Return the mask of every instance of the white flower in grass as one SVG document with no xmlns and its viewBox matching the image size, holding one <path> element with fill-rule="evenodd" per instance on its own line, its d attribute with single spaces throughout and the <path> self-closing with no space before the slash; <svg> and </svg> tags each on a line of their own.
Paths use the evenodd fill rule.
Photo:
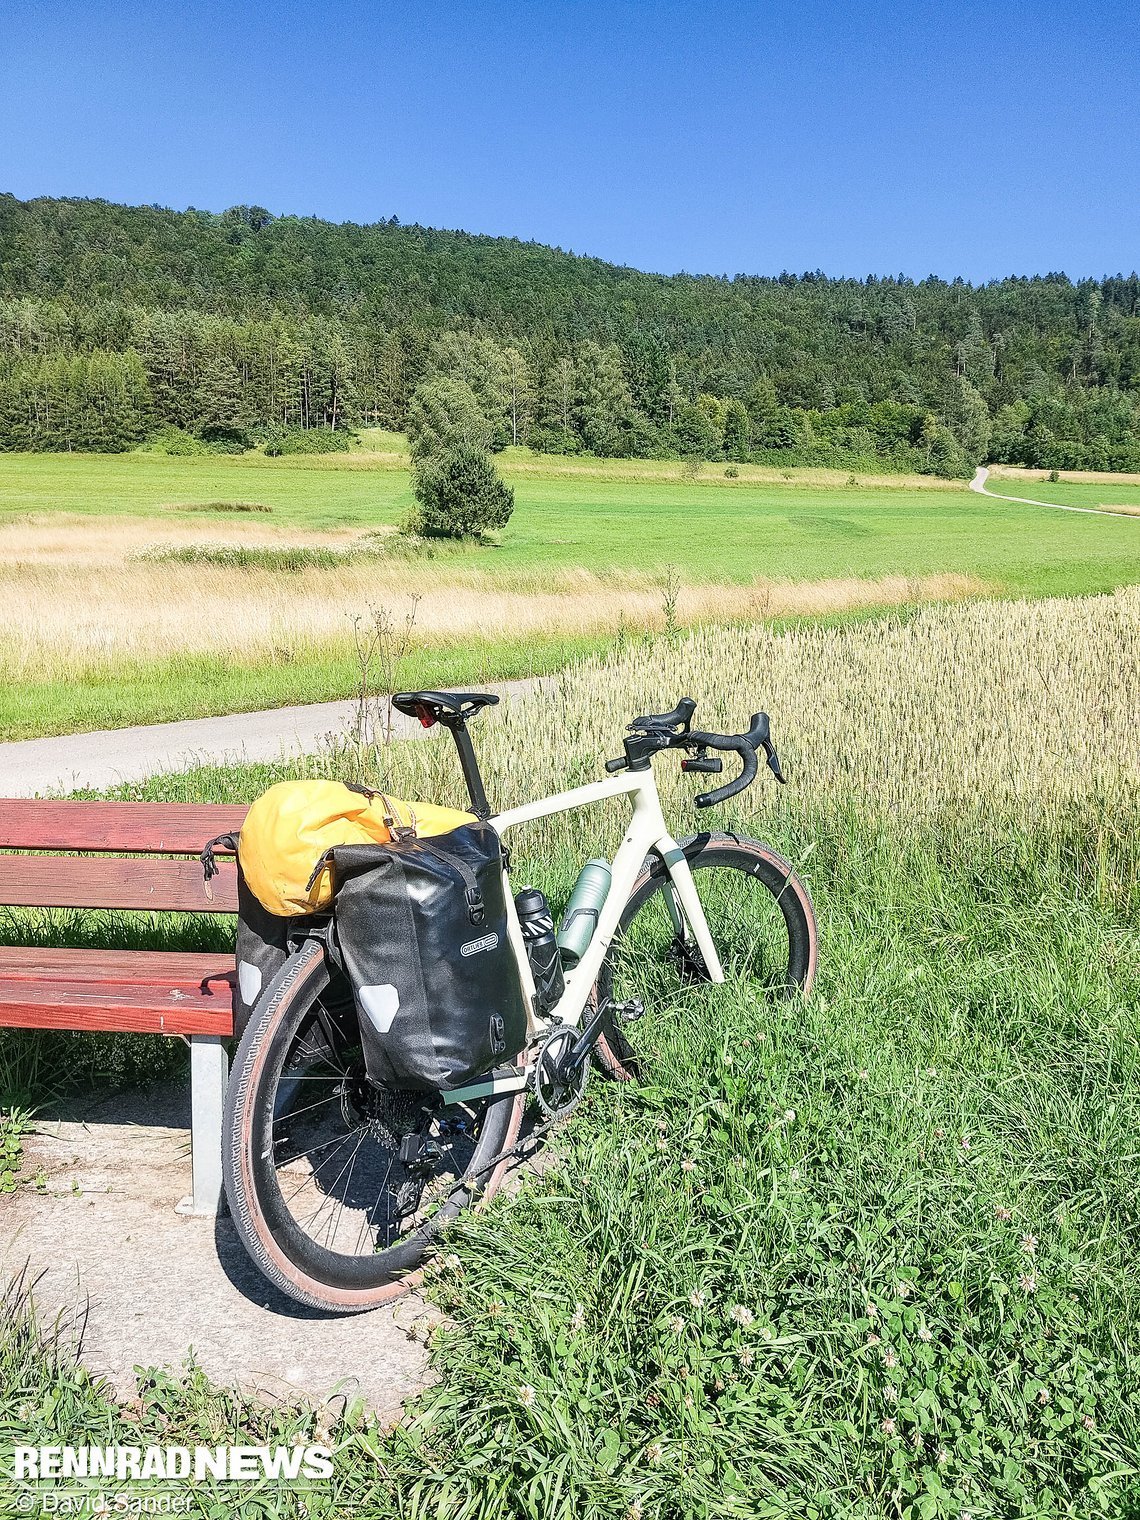
<svg viewBox="0 0 1140 1520">
<path fill-rule="evenodd" d="M 869 1079 L 869 1071 L 863 1067 L 858 1073 L 858 1079 L 863 1082 L 867 1082 Z"/>
<path fill-rule="evenodd" d="M 801 1173 L 799 1168 L 794 1168 L 790 1171 L 789 1176 L 790 1180 L 794 1182 L 800 1180 Z"/>
<path fill-rule="evenodd" d="M 739 1326 L 746 1327 L 752 1324 L 754 1320 L 754 1315 L 748 1307 L 741 1304 L 734 1304 L 730 1310 L 730 1319 Z"/>
<path fill-rule="evenodd" d="M 950 1459 L 950 1454 L 948 1450 L 945 1446 L 940 1446 L 936 1454 L 936 1462 L 939 1467 L 943 1467 L 947 1465 Z"/>
<path fill-rule="evenodd" d="M 681 1164 L 682 1171 L 686 1173 L 692 1173 L 696 1168 L 696 1162 L 689 1158 L 685 1158 Z"/>
<path fill-rule="evenodd" d="M 1037 1397 L 1038 1403 L 1042 1406 L 1047 1405 L 1050 1401 L 1051 1395 L 1048 1388 L 1042 1387 L 1039 1391 Z"/>
<path fill-rule="evenodd" d="M 995 1206 L 994 1212 L 997 1219 L 1003 1221 L 1009 1221 L 1012 1217 L 1012 1211 L 1006 1206 L 999 1204 Z"/>
<path fill-rule="evenodd" d="M 1032 1234 L 1027 1232 L 1021 1238 L 1020 1244 L 1022 1251 L 1031 1256 L 1035 1255 L 1038 1243 L 1037 1237 Z"/>
<path fill-rule="evenodd" d="M 887 1417 L 881 1423 L 880 1428 L 883 1433 L 888 1436 L 895 1436 L 897 1425 L 895 1418 Z"/>
<path fill-rule="evenodd" d="M 914 1290 L 914 1285 L 909 1280 L 903 1279 L 898 1282 L 896 1290 L 898 1297 L 905 1299 L 909 1297 Z"/>
<path fill-rule="evenodd" d="M 754 1360 L 754 1353 L 750 1347 L 746 1346 L 739 1350 L 737 1354 L 741 1364 L 746 1367 L 751 1367 Z"/>
<path fill-rule="evenodd" d="M 881 1341 L 881 1337 L 875 1333 L 873 1332 L 868 1334 L 867 1342 L 867 1346 L 870 1347 L 878 1346 Z"/>
<path fill-rule="evenodd" d="M 664 1449 L 660 1441 L 653 1441 L 645 1448 L 645 1458 L 652 1465 L 657 1465 L 662 1461 L 664 1454 Z"/>
<path fill-rule="evenodd" d="M 526 1384 L 521 1384 L 518 1390 L 518 1398 L 520 1403 L 525 1408 L 531 1408 L 535 1404 L 536 1398 L 536 1390 L 532 1385 Z"/>
<path fill-rule="evenodd" d="M 683 1316 L 678 1315 L 670 1318 L 668 1322 L 668 1327 L 673 1334 L 678 1335 L 682 1333 L 685 1329 L 686 1321 Z"/>
<path fill-rule="evenodd" d="M 866 1316 L 873 1320 L 879 1318 L 879 1311 L 877 1306 L 873 1301 L 867 1303 L 866 1310 Z"/>
<path fill-rule="evenodd" d="M 739 1169 L 744 1169 L 746 1165 L 745 1158 L 741 1155 L 738 1154 L 733 1157 L 733 1164 Z"/>
<path fill-rule="evenodd" d="M 797 1116 L 795 1110 L 789 1108 L 784 1111 L 783 1117 L 785 1122 L 789 1123 L 794 1122 Z"/>
<path fill-rule="evenodd" d="M 689 1302 L 692 1307 L 696 1309 L 700 1309 L 704 1307 L 707 1301 L 705 1292 L 699 1290 L 695 1290 L 689 1294 Z"/>
<path fill-rule="evenodd" d="M 569 1322 L 569 1327 L 571 1331 L 576 1332 L 582 1329 L 585 1322 L 586 1313 L 584 1304 L 578 1303 L 576 1306 Z"/>
<path fill-rule="evenodd" d="M 896 1354 L 892 1349 L 888 1348 L 883 1352 L 883 1360 L 885 1367 L 892 1368 L 897 1365 L 898 1359 Z"/>
<path fill-rule="evenodd" d="M 455 1254 L 450 1254 L 444 1258 L 443 1264 L 448 1270 L 455 1271 L 459 1270 L 461 1266 L 460 1258 Z"/>
<path fill-rule="evenodd" d="M 1093 1416 L 1087 1414 L 1082 1417 L 1082 1424 L 1085 1429 L 1090 1432 L 1095 1429 L 1096 1423 Z"/>
<path fill-rule="evenodd" d="M 695 1400 L 691 1394 L 687 1394 L 684 1400 L 684 1404 L 687 1409 L 691 1409 L 695 1408 Z"/>
<path fill-rule="evenodd" d="M 1038 1283 L 1036 1275 L 1032 1272 L 1019 1274 L 1019 1285 L 1024 1293 L 1028 1295 L 1036 1294 Z"/>
<path fill-rule="evenodd" d="M 888 1403 L 897 1404 L 899 1397 L 899 1392 L 897 1388 L 892 1385 L 887 1385 L 883 1391 L 884 1397 Z"/>
<path fill-rule="evenodd" d="M 918 1330 L 918 1337 L 920 1341 L 928 1343 L 932 1340 L 932 1333 L 929 1328 L 924 1325 Z"/>
<path fill-rule="evenodd" d="M 627 1520 L 642 1520 L 643 1514 L 643 1508 L 640 1500 L 634 1499 L 629 1506 L 626 1512 Z"/>
<path fill-rule="evenodd" d="M 927 1067 L 927 1075 L 934 1078 L 937 1074 L 937 1070 L 935 1066 L 932 1065 Z"/>
<path fill-rule="evenodd" d="M 960 1142 L 961 1150 L 965 1153 L 970 1151 L 971 1147 L 971 1142 L 968 1136 L 963 1136 Z"/>
</svg>

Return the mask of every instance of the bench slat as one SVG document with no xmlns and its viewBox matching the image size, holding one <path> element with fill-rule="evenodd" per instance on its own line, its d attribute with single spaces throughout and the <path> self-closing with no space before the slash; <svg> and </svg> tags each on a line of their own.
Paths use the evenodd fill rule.
<svg viewBox="0 0 1140 1520">
<path fill-rule="evenodd" d="M 82 1031 L 160 1033 L 170 1035 L 210 1034 L 226 1037 L 232 1034 L 232 990 L 228 981 L 212 982 L 204 992 L 195 984 L 127 985 L 79 979 L 72 982 L 54 979 L 46 991 L 30 981 L 0 981 L 0 1025 L 12 1027 Z"/>
<path fill-rule="evenodd" d="M 145 854 L 198 854 L 207 840 L 218 834 L 239 830 L 248 808 L 243 805 L 60 801 L 0 799 L 0 849 L 63 851 L 126 851 Z"/>
<path fill-rule="evenodd" d="M 164 984 L 190 988 L 206 983 L 218 983 L 234 976 L 234 958 L 232 952 L 193 952 L 72 949 L 33 947 L 0 947 L 0 982 L 25 981 L 42 983 L 58 981 L 73 982 L 85 981 L 156 986 Z"/>
<path fill-rule="evenodd" d="M 212 897 L 207 897 L 201 865 L 194 859 L 129 859 L 89 856 L 74 858 L 4 855 L 0 856 L 0 904 L 16 907 L 62 907 L 202 912 L 237 912 L 237 878 L 233 857 L 219 856 L 220 873 L 211 882 Z"/>
</svg>

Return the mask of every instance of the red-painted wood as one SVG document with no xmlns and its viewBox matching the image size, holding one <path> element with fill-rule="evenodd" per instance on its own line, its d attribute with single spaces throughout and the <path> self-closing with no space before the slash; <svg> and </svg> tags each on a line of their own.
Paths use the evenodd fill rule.
<svg viewBox="0 0 1140 1520">
<path fill-rule="evenodd" d="M 212 1034 L 227 1037 L 232 1034 L 232 987 L 226 979 L 206 984 L 173 982 L 126 985 L 96 979 L 84 980 L 78 970 L 74 981 L 54 980 L 39 986 L 29 981 L 0 981 L 0 1025 L 26 1028 L 182 1034 Z"/>
<path fill-rule="evenodd" d="M 234 958 L 232 952 L 221 953 L 77 949 L 32 947 L 0 947 L 0 982 L 27 981 L 35 983 L 88 980 L 116 984 L 163 985 L 192 987 L 234 978 Z"/>
<path fill-rule="evenodd" d="M 207 840 L 221 833 L 239 830 L 248 808 L 239 805 L 61 801 L 0 799 L 0 849 L 63 851 L 121 851 L 148 854 L 198 854 Z"/>
<path fill-rule="evenodd" d="M 237 900 L 236 869 L 232 857 L 218 857 L 219 871 L 209 885 L 209 897 L 200 863 L 195 860 L 84 856 L 0 855 L 0 905 L 190 911 L 195 912 L 236 912 Z"/>
</svg>

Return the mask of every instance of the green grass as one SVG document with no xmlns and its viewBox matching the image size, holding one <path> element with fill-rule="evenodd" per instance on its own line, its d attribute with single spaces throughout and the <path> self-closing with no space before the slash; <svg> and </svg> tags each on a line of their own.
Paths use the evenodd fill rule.
<svg viewBox="0 0 1140 1520">
<path fill-rule="evenodd" d="M 498 546 L 472 549 L 464 562 L 505 573 L 579 566 L 653 570 L 673 564 L 687 580 L 746 581 L 758 575 L 805 580 L 839 576 L 919 575 L 947 571 L 970 573 L 1010 590 L 1032 594 L 1069 594 L 1110 589 L 1140 578 L 1140 535 L 1131 521 L 1059 514 L 1045 521 L 1037 509 L 989 501 L 963 489 L 823 486 L 816 484 L 670 480 L 607 479 L 561 474 L 562 461 L 550 461 L 551 474 L 517 473 L 515 514 Z M 397 523 L 412 503 L 407 470 L 354 455 L 266 459 L 260 456 L 175 459 L 138 455 L 0 455 L 0 518 L 63 510 L 84 515 L 153 515 L 172 503 L 254 501 L 273 507 L 272 523 L 321 530 Z M 1052 486 L 1065 491 L 1140 500 L 1136 486 Z"/>
<path fill-rule="evenodd" d="M 30 681 L 0 686 L 0 739 L 9 740 L 180 720 L 225 712 L 245 712 L 352 696 L 360 681 L 359 665 L 350 650 L 342 646 L 296 656 L 285 650 L 275 662 L 251 662 L 204 655 L 189 655 L 166 661 L 122 666 L 105 676 L 88 673 L 70 680 Z M 557 635 L 533 640 L 486 639 L 430 645 L 409 654 L 400 664 L 400 687 L 407 689 L 436 689 L 514 679 L 560 669 L 575 660 L 603 649 L 611 640 Z"/>
<path fill-rule="evenodd" d="M 845 1520 L 1129 1516 L 1140 1514 L 1138 1383 L 1140 1376 L 1140 1190 L 1134 1156 L 1140 1119 L 1140 967 L 1135 938 L 1136 902 L 1099 871 L 1092 834 L 975 833 L 967 822 L 920 832 L 843 813 L 787 810 L 776 824 L 773 842 L 808 866 L 825 946 L 817 997 L 773 1015 L 737 988 L 689 993 L 661 1027 L 663 1059 L 651 1087 L 622 1088 L 595 1080 L 584 1108 L 558 1138 L 554 1166 L 457 1232 L 434 1291 L 453 1323 L 432 1344 L 438 1383 L 410 1408 L 404 1428 L 386 1436 L 350 1408 L 335 1429 L 336 1477 L 313 1488 L 226 1492 L 227 1514 L 418 1516 L 596 1520 L 633 1513 L 668 1520 Z M 41 1346 L 16 1300 L 0 1349 L 0 1442 L 114 1441 L 290 1440 L 312 1417 L 219 1395 L 201 1374 L 144 1374 L 131 1418 L 59 1348 Z M 196 1496 L 205 1515 L 222 1497 L 209 1487 Z"/>
</svg>

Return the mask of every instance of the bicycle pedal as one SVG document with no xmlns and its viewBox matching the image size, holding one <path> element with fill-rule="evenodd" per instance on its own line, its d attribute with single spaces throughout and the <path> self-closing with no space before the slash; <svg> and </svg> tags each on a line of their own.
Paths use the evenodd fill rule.
<svg viewBox="0 0 1140 1520">
<path fill-rule="evenodd" d="M 640 1000 L 632 999 L 624 1003 L 614 1005 L 613 1012 L 621 1023 L 632 1023 L 643 1017 L 645 1012 L 644 1006 Z"/>
</svg>

